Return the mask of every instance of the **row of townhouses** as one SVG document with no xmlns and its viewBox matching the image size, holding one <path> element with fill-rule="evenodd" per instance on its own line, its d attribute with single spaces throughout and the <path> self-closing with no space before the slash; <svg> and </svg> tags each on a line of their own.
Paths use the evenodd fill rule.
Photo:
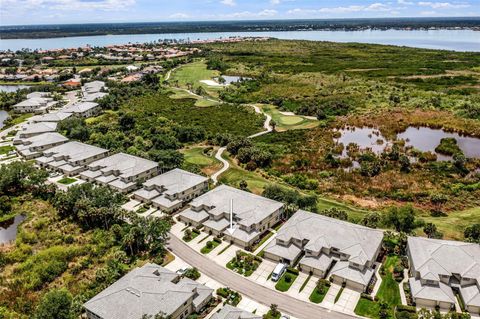
<svg viewBox="0 0 480 319">
<path fill-rule="evenodd" d="M 203 228 L 206 233 L 223 236 L 224 240 L 245 249 L 251 248 L 275 225 L 284 217 L 284 207 L 282 203 L 231 187 L 222 185 L 208 191 L 208 178 L 178 169 L 163 173 L 156 162 L 123 153 L 111 154 L 107 149 L 69 140 L 55 131 L 58 118 L 65 118 L 61 113 L 49 113 L 32 119 L 25 130 L 20 131 L 14 142 L 19 153 L 27 159 L 34 159 L 38 165 L 100 185 L 104 185 L 125 193 L 131 193 L 133 198 L 156 207 L 165 212 L 171 213 L 188 206 L 177 214 L 177 219 L 187 225 Z M 275 237 L 264 249 L 264 258 L 298 267 L 301 271 L 325 278 L 359 292 L 364 292 L 375 277 L 376 263 L 382 247 L 383 231 L 304 211 L 300 209 L 284 224 Z M 454 308 L 457 295 L 461 298 L 466 310 L 476 314 L 480 313 L 480 248 L 478 244 L 413 237 L 409 237 L 407 249 L 410 266 L 410 277 L 408 281 L 413 301 L 420 307 L 439 307 L 446 310 Z M 140 318 L 142 314 L 162 314 L 182 319 L 204 307 L 212 297 L 211 289 L 190 280 L 185 279 L 157 265 L 149 264 L 131 272 L 85 304 L 89 318 Z M 211 318 L 258 318 L 239 309 L 227 306 Z M 82 90 L 84 95 L 100 93 L 97 83 Z"/>
<path fill-rule="evenodd" d="M 150 263 L 133 270 L 84 304 L 88 319 L 138 319 L 146 317 L 153 317 L 160 314 L 166 318 L 177 319 L 184 319 L 194 313 L 200 313 L 213 300 L 213 289 L 186 278 L 158 265 Z M 210 318 L 215 319 L 261 319 L 262 317 L 245 311 L 227 304 Z"/>
</svg>

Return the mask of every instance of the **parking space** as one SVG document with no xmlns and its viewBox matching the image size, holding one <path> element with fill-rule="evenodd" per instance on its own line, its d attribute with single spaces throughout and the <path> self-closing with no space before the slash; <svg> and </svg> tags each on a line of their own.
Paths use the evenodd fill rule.
<svg viewBox="0 0 480 319">
<path fill-rule="evenodd" d="M 138 216 L 143 217 L 147 217 L 149 216 L 155 212 L 159 209 L 152 207 L 148 209 L 142 213 L 138 213 Z"/>
<path fill-rule="evenodd" d="M 268 312 L 269 309 L 270 308 L 257 302 L 247 297 L 243 296 L 242 295 L 242 299 L 240 302 L 237 307 L 249 312 L 262 316 Z"/>
<path fill-rule="evenodd" d="M 226 245 L 222 248 L 218 247 L 217 253 L 212 256 L 214 261 L 219 264 L 223 266 L 224 266 L 235 257 L 237 251 L 240 250 L 237 246 L 233 245 L 228 248 L 222 253 L 219 256 L 218 254 L 220 251 L 230 244 L 231 243 L 226 243 L 226 242 L 219 246 Z"/>
<path fill-rule="evenodd" d="M 248 278 L 253 281 L 258 283 L 261 285 L 274 289 L 276 283 L 274 282 L 269 278 L 271 273 L 272 273 L 275 268 L 277 264 L 274 262 L 267 260 L 263 260 L 263 261 L 259 266 L 255 272 L 249 277 Z"/>
<path fill-rule="evenodd" d="M 337 295 L 341 288 L 341 286 L 332 283 L 330 287 L 321 304 L 321 305 L 325 307 L 325 308 L 332 309 L 335 303 L 335 299 Z"/>
<path fill-rule="evenodd" d="M 335 304 L 333 308 L 334 310 L 350 314 L 354 314 L 354 310 L 360 298 L 361 293 L 347 288 L 345 288 L 342 293 L 338 300 Z"/>
<path fill-rule="evenodd" d="M 171 227 L 170 231 L 172 234 L 173 235 L 179 238 L 182 238 L 183 236 L 184 235 L 182 230 L 187 226 L 183 223 L 177 222 Z"/>
<path fill-rule="evenodd" d="M 206 245 L 206 243 L 214 238 L 214 236 L 206 234 L 207 233 L 201 232 L 196 238 L 189 242 L 188 241 L 188 245 L 198 252 Z"/>
<path fill-rule="evenodd" d="M 222 241 L 221 243 L 206 255 L 208 257 L 214 260 L 216 260 L 219 253 L 224 249 L 230 245 L 231 244 L 225 241 Z"/>
<path fill-rule="evenodd" d="M 128 202 L 123 205 L 122 204 L 122 208 L 129 211 L 133 211 L 135 208 L 141 204 L 141 202 L 134 199 L 130 199 Z"/>
<path fill-rule="evenodd" d="M 308 286 L 305 286 L 301 293 L 300 290 L 302 286 L 305 282 L 309 276 L 308 274 L 301 272 L 300 271 L 299 275 L 294 282 L 290 288 L 287 292 L 289 295 L 295 298 L 307 301 L 309 300 L 309 296 L 310 294 L 307 295 L 305 300 L 305 294 L 304 292 L 307 287 Z M 311 284 L 312 281 L 317 280 L 315 279 L 310 278 L 310 279 L 307 284 Z M 313 284 L 313 287 L 315 287 L 315 284 Z"/>
<path fill-rule="evenodd" d="M 319 277 L 312 276 L 308 282 L 305 286 L 303 290 L 300 292 L 299 293 L 297 298 L 305 301 L 309 301 L 310 296 L 313 291 L 315 288 L 319 279 Z"/>
</svg>

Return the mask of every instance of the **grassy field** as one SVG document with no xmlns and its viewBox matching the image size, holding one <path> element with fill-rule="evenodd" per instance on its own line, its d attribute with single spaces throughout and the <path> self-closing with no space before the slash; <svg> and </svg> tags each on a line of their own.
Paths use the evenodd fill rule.
<svg viewBox="0 0 480 319">
<path fill-rule="evenodd" d="M 172 87 L 170 88 L 173 93 L 173 94 L 169 96 L 172 99 L 191 99 L 195 100 L 195 101 L 194 105 L 198 107 L 208 107 L 213 106 L 221 104 L 210 98 L 204 97 L 200 97 L 192 94 L 188 92 L 183 89 Z"/>
<path fill-rule="evenodd" d="M 313 128 L 319 125 L 319 121 L 318 120 L 306 118 L 305 116 L 289 115 L 285 115 L 280 112 L 277 107 L 273 105 L 257 104 L 265 113 L 269 114 L 276 123 L 276 130 L 280 132 L 283 131 L 295 129 L 306 129 Z"/>
<path fill-rule="evenodd" d="M 182 150 L 181 151 L 184 155 L 185 162 L 198 166 L 202 172 L 209 176 L 221 168 L 221 162 L 216 159 L 214 155 L 216 150 L 213 148 L 208 148 L 204 146 L 192 146 L 194 147 L 189 147 Z"/>
<path fill-rule="evenodd" d="M 480 221 L 480 207 L 473 208 L 461 211 L 457 211 L 449 212 L 448 216 L 442 217 L 433 217 L 429 215 L 425 214 L 422 218 L 427 222 L 431 222 L 435 224 L 439 231 L 443 233 L 445 238 L 459 240 L 463 240 L 463 232 L 466 227 L 471 225 Z M 423 231 L 418 230 L 420 234 Z"/>
<path fill-rule="evenodd" d="M 183 65 L 177 68 L 171 75 L 169 81 L 171 85 L 181 87 L 179 88 L 187 89 L 191 90 L 195 92 L 196 88 L 201 87 L 206 91 L 207 95 L 214 98 L 218 98 L 218 94 L 224 87 L 218 87 L 210 86 L 199 81 L 206 80 L 211 80 L 216 77 L 220 76 L 220 72 L 215 70 L 208 70 L 205 60 L 199 60 L 194 62 Z M 207 102 L 203 101 L 204 105 Z"/>
</svg>

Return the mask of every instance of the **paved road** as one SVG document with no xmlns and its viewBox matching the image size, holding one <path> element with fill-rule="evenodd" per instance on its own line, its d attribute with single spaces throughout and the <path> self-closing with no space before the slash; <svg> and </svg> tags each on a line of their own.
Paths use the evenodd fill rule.
<svg viewBox="0 0 480 319">
<path fill-rule="evenodd" d="M 170 250 L 180 258 L 190 265 L 199 269 L 199 271 L 212 278 L 224 285 L 262 304 L 269 306 L 277 303 L 279 310 L 301 319 L 350 319 L 356 317 L 326 309 L 316 305 L 296 299 L 286 294 L 269 289 L 230 271 L 214 262 L 191 248 L 180 239 L 171 234 L 168 246 Z"/>
<path fill-rule="evenodd" d="M 226 160 L 222 158 L 222 155 L 223 153 L 226 149 L 226 147 L 220 147 L 215 155 L 215 158 L 222 162 L 223 166 L 222 168 L 211 176 L 211 178 L 214 184 L 217 184 L 218 182 L 218 177 L 227 170 L 229 169 L 230 165 Z"/>
</svg>

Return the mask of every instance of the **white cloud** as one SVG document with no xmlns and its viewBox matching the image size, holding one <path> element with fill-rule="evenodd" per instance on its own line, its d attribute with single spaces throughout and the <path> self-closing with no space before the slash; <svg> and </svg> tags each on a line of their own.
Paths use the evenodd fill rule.
<svg viewBox="0 0 480 319">
<path fill-rule="evenodd" d="M 471 5 L 465 4 L 459 4 L 447 2 L 432 2 L 426 1 L 428 2 L 418 2 L 418 5 L 424 7 L 430 7 L 433 9 L 445 9 L 464 8 L 468 7 Z"/>
<path fill-rule="evenodd" d="M 89 1 L 75 0 L 2 0 L 2 7 L 16 9 L 14 10 L 36 9 L 43 8 L 41 9 L 56 10 L 66 10 L 73 11 L 90 10 L 117 11 L 124 10 L 129 7 L 133 6 L 136 2 L 136 0 L 99 0 L 95 1 L 93 0 Z"/>
<path fill-rule="evenodd" d="M 397 0 L 397 3 L 401 5 L 414 5 L 414 2 L 409 1 L 405 0 Z"/>
<path fill-rule="evenodd" d="M 258 12 L 246 11 L 245 11 L 216 15 L 211 15 L 210 18 L 221 19 L 252 19 L 270 17 L 276 16 L 279 12 L 276 10 L 270 9 L 266 9 Z"/>
<path fill-rule="evenodd" d="M 223 4 L 229 6 L 236 6 L 236 4 L 235 0 L 221 0 L 223 1 L 219 1 Z"/>
<path fill-rule="evenodd" d="M 177 13 L 170 15 L 169 18 L 176 19 L 185 19 L 189 18 L 189 15 L 184 13 Z"/>
<path fill-rule="evenodd" d="M 266 9 L 258 13 L 259 16 L 264 17 L 270 17 L 274 16 L 279 12 L 276 10 L 270 9 Z"/>
<path fill-rule="evenodd" d="M 270 4 L 275 5 L 277 5 L 281 3 L 281 1 L 279 0 L 270 0 Z"/>
<path fill-rule="evenodd" d="M 292 15 L 305 15 L 319 13 L 323 13 L 340 14 L 344 13 L 365 12 L 383 12 L 390 11 L 393 9 L 387 5 L 380 3 L 374 3 L 367 6 L 363 5 L 355 5 L 335 7 L 326 7 L 318 9 L 302 9 L 298 8 L 287 11 L 287 14 Z"/>
</svg>

